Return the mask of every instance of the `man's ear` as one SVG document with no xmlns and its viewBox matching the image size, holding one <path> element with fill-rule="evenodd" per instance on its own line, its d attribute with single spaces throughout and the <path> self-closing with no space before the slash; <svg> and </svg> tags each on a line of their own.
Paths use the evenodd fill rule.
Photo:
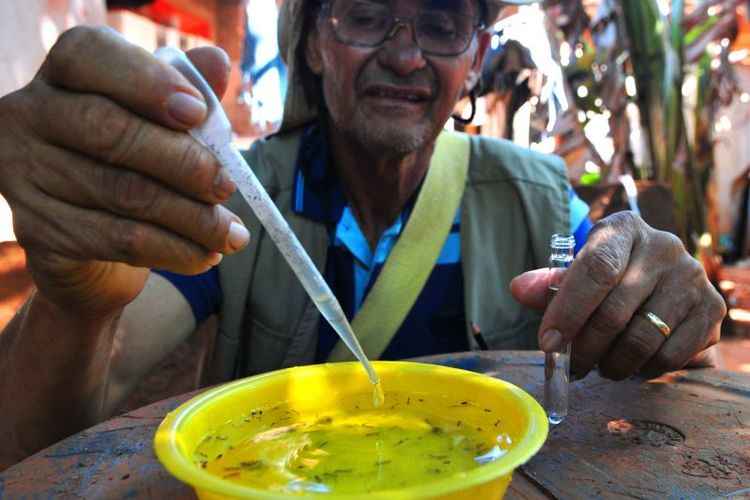
<svg viewBox="0 0 750 500">
<path fill-rule="evenodd" d="M 491 35 L 488 31 L 484 30 L 477 35 L 477 49 L 474 55 L 471 68 L 465 80 L 465 93 L 467 94 L 478 84 L 481 74 L 483 61 L 491 40 Z"/>
<path fill-rule="evenodd" d="M 305 59 L 308 67 L 314 74 L 319 76 L 322 72 L 322 59 L 319 44 L 319 36 L 317 28 L 313 28 L 306 36 L 305 49 Z"/>
</svg>

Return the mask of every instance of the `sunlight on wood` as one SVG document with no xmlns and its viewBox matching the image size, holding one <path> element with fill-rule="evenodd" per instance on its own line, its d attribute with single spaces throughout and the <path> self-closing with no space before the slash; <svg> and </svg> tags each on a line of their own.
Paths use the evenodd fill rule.
<svg viewBox="0 0 750 500">
<path fill-rule="evenodd" d="M 33 287 L 31 277 L 26 268 L 26 260 L 25 253 L 16 242 L 0 242 L 0 329 L 4 328 L 29 295 Z"/>
</svg>

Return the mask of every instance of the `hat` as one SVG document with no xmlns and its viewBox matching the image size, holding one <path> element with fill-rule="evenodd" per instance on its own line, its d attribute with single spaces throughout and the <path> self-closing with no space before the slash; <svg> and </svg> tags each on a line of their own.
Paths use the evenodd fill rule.
<svg viewBox="0 0 750 500">
<path fill-rule="evenodd" d="M 308 101 L 301 80 L 297 57 L 297 49 L 303 37 L 303 27 L 305 20 L 305 0 L 284 0 L 278 19 L 278 42 L 280 54 L 287 66 L 287 89 L 280 131 L 290 130 L 303 125 L 315 119 L 318 113 L 316 104 Z M 489 24 L 497 18 L 502 7 L 508 5 L 526 5 L 536 3 L 541 0 L 485 0 L 487 8 L 487 19 L 492 20 L 486 24 Z"/>
</svg>

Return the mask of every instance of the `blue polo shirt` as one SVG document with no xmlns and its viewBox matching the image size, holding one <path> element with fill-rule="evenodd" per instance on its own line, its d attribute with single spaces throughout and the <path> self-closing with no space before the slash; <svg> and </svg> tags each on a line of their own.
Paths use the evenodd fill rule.
<svg viewBox="0 0 750 500">
<path fill-rule="evenodd" d="M 324 275 L 350 321 L 361 307 L 410 216 L 416 197 L 412 197 L 391 226 L 384 231 L 374 248 L 370 246 L 347 201 L 335 169 L 330 168 L 328 146 L 322 131 L 317 125 L 306 128 L 301 141 L 297 161 L 292 210 L 298 215 L 325 225 L 329 235 L 329 249 Z M 460 238 L 460 208 L 456 214 L 449 234 L 431 274 L 412 308 L 380 359 L 396 359 L 467 350 L 469 346 L 465 333 L 465 326 Z M 174 284 L 188 300 L 198 323 L 220 310 L 221 292 L 218 271 L 214 269 L 197 276 L 184 276 L 164 271 L 156 271 Z M 571 231 L 576 236 L 577 250 L 585 241 L 591 226 L 588 216 L 588 206 L 570 189 Z M 338 336 L 326 321 L 321 321 L 316 352 L 316 362 L 325 361 L 338 340 Z"/>
</svg>

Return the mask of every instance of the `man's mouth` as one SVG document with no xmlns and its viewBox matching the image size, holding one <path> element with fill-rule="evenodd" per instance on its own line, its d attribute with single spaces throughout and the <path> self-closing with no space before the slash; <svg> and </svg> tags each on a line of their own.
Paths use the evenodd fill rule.
<svg viewBox="0 0 750 500">
<path fill-rule="evenodd" d="M 418 103 L 431 99 L 431 93 L 428 89 L 413 87 L 395 87 L 378 85 L 369 87 L 365 91 L 365 97 L 372 97 L 381 99 L 396 100 Z"/>
</svg>

